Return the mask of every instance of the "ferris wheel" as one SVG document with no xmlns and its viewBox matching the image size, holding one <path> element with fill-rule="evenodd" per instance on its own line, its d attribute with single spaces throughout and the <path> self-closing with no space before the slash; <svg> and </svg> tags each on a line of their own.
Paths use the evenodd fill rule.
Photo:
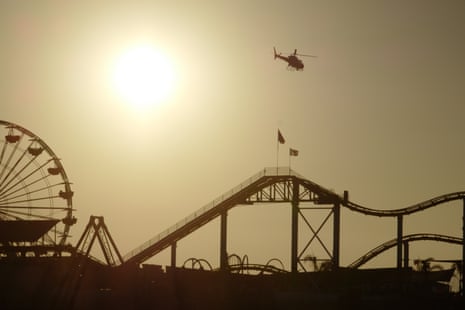
<svg viewBox="0 0 465 310">
<path fill-rule="evenodd" d="M 25 253 L 28 246 L 33 248 L 61 246 L 65 245 L 69 235 L 70 227 L 77 221 L 73 214 L 72 200 L 73 194 L 70 183 L 60 160 L 46 143 L 39 137 L 30 131 L 16 124 L 0 120 L 0 130 L 4 131 L 0 138 L 0 256 L 15 251 L 15 247 L 23 248 L 22 252 Z"/>
</svg>

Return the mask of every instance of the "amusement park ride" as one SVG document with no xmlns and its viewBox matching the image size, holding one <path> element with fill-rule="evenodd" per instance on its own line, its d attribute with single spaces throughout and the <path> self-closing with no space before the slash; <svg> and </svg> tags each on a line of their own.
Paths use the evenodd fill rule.
<svg viewBox="0 0 465 310">
<path fill-rule="evenodd" d="M 432 234 L 404 234 L 403 228 L 404 218 L 427 209 L 452 201 L 462 201 L 465 210 L 465 191 L 446 194 L 402 209 L 382 210 L 367 208 L 350 201 L 348 192 L 339 195 L 305 178 L 286 167 L 266 168 L 212 202 L 206 205 L 124 256 L 120 254 L 102 217 L 92 216 L 76 246 L 70 245 L 68 240 L 70 228 L 76 221 L 72 204 L 73 191 L 61 161 L 44 141 L 30 131 L 16 124 L 0 120 L 0 129 L 5 130 L 0 145 L 0 274 L 7 270 L 10 278 L 0 283 L 0 297 L 8 290 L 20 300 L 27 300 L 20 293 L 23 288 L 20 284 L 14 288 L 7 282 L 21 283 L 15 278 L 26 276 L 24 284 L 32 280 L 29 273 L 24 273 L 22 263 L 31 268 L 31 264 L 37 264 L 34 274 L 40 274 L 45 262 L 53 267 L 45 270 L 61 270 L 57 266 L 66 266 L 66 273 L 57 272 L 53 275 L 59 284 L 47 282 L 52 292 L 61 286 L 67 298 L 63 303 L 74 302 L 76 291 L 79 287 L 87 287 L 83 292 L 97 296 L 112 289 L 119 289 L 126 292 L 138 290 L 115 286 L 112 277 L 120 276 L 127 280 L 127 272 L 149 272 L 136 279 L 147 279 L 147 283 L 138 282 L 134 284 L 146 287 L 167 279 L 157 268 L 139 269 L 147 260 L 169 247 L 171 254 L 170 270 L 185 269 L 190 262 L 193 268 L 200 266 L 202 270 L 214 268 L 203 259 L 189 259 L 180 269 L 176 259 L 177 242 L 216 218 L 220 219 L 219 240 L 219 267 L 215 269 L 222 275 L 253 271 L 277 275 L 276 279 L 285 279 L 281 275 L 313 277 L 309 282 L 312 287 L 304 289 L 314 290 L 315 281 L 323 285 L 332 278 L 328 291 L 352 289 L 344 286 L 334 288 L 341 283 L 346 286 L 347 275 L 353 277 L 353 287 L 368 286 L 364 282 L 370 273 L 372 289 L 384 289 L 384 283 L 380 283 L 379 277 L 402 279 L 395 287 L 410 287 L 417 295 L 417 286 L 426 283 L 437 286 L 437 279 L 450 279 L 453 269 L 432 273 L 415 273 L 409 264 L 409 242 L 426 240 L 462 245 L 462 259 L 454 259 L 459 274 L 463 274 L 464 238 Z M 234 254 L 228 254 L 227 235 L 228 211 L 237 206 L 261 204 L 290 204 L 291 220 L 290 245 L 290 270 L 286 270 L 281 262 L 272 259 L 265 265 L 249 264 L 247 257 L 242 258 Z M 341 266 L 340 258 L 341 242 L 341 208 L 369 216 L 395 218 L 397 225 L 397 237 L 368 252 L 348 266 Z M 390 248 L 396 248 L 396 268 L 367 273 L 359 270 L 360 266 Z M 314 266 L 317 258 L 308 256 L 315 246 L 323 249 L 322 261 L 326 267 L 310 273 L 306 266 L 313 259 Z M 275 52 L 275 56 L 288 62 L 290 66 L 298 70 L 303 68 L 296 52 L 287 58 Z M 90 251 L 95 241 L 99 242 L 107 264 L 90 256 Z M 109 281 L 96 288 L 92 277 L 103 272 L 107 273 Z M 333 238 L 329 241 L 320 235 L 320 231 L 328 226 Z M 310 222 L 310 215 L 325 213 L 321 223 Z M 233 281 L 240 281 L 239 287 L 248 287 L 250 278 L 241 278 Z M 144 296 L 146 303 L 152 304 L 153 291 Z M 208 287 L 223 287 L 223 282 L 213 282 Z M 179 281 L 188 281 L 193 273 L 184 278 L 178 277 Z M 42 292 L 49 295 L 48 287 L 42 286 Z M 276 283 L 288 284 L 287 280 L 276 280 Z M 207 301 L 211 297 L 210 291 L 204 295 Z M 9 303 L 16 306 L 17 300 L 12 298 Z M 199 285 L 184 284 L 193 289 Z M 236 293 L 236 287 L 229 287 L 230 291 Z M 165 300 L 166 296 L 158 294 L 159 298 Z M 93 265 L 89 272 L 83 269 Z M 463 293 L 463 276 L 460 289 Z M 152 279 L 154 269 L 157 278 Z M 408 300 L 415 300 L 415 294 Z M 204 275 L 197 272 L 195 277 Z M 300 285 L 294 289 L 303 289 Z M 68 282 L 68 287 L 61 285 Z M 55 295 L 51 294 L 52 302 Z"/>
<path fill-rule="evenodd" d="M 303 61 L 296 56 L 311 57 L 315 58 L 318 57 L 314 55 L 298 54 L 296 49 L 293 50 L 295 51 L 287 56 L 282 56 L 282 54 L 281 53 L 277 53 L 276 48 L 272 48 L 274 49 L 274 59 L 280 59 L 288 63 L 288 69 L 298 71 L 303 71 L 304 67 Z"/>
<path fill-rule="evenodd" d="M 292 204 L 291 261 L 291 272 L 306 271 L 303 262 L 308 255 L 306 251 L 314 242 L 318 242 L 324 249 L 333 268 L 340 268 L 340 209 L 343 207 L 358 213 L 379 217 L 397 218 L 397 238 L 389 241 L 364 255 L 349 266 L 357 268 L 388 248 L 397 247 L 397 268 L 408 267 L 408 251 L 405 251 L 405 244 L 410 241 L 431 240 L 456 244 L 460 244 L 463 238 L 430 234 L 408 235 L 403 234 L 403 223 L 406 216 L 425 210 L 450 201 L 463 200 L 465 207 L 465 192 L 456 192 L 436 197 L 432 199 L 406 208 L 389 210 L 378 210 L 365 207 L 349 201 L 347 192 L 342 196 L 304 178 L 288 168 L 267 168 L 253 176 L 229 192 L 222 195 L 222 199 L 203 207 L 184 219 L 135 249 L 124 256 L 120 255 L 102 217 L 92 216 L 76 247 L 71 247 L 68 240 L 71 226 L 76 223 L 72 205 L 73 191 L 61 161 L 48 145 L 39 137 L 27 129 L 16 124 L 0 120 L 0 124 L 4 130 L 4 139 L 1 146 L 0 161 L 0 257 L 10 257 L 60 255 L 64 252 L 79 252 L 88 255 L 94 240 L 98 239 L 105 252 L 111 253 L 113 248 L 116 255 L 108 255 L 107 260 L 108 265 L 129 264 L 141 264 L 164 249 L 172 247 L 172 263 L 176 266 L 176 242 L 216 218 L 220 218 L 222 223 L 220 235 L 221 247 L 220 268 L 227 268 L 227 212 L 237 205 L 286 202 Z M 312 233 L 305 248 L 300 250 L 296 239 L 300 239 L 298 226 L 299 218 L 307 225 Z M 319 227 L 312 227 L 307 219 L 309 211 L 327 209 L 329 213 Z M 333 239 L 327 245 L 317 234 L 332 218 Z"/>
<path fill-rule="evenodd" d="M 0 155 L 0 256 L 5 255 L 42 255 L 51 252 L 55 253 L 66 247 L 70 228 L 76 221 L 72 204 L 73 191 L 61 161 L 44 141 L 30 131 L 18 125 L 4 121 L 0 121 L 0 125 L 4 128 L 5 132 Z"/>
</svg>

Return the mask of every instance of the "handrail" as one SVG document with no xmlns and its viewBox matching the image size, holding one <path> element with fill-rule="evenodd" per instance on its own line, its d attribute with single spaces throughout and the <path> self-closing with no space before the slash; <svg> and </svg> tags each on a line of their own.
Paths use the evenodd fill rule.
<svg viewBox="0 0 465 310">
<path fill-rule="evenodd" d="M 292 170 L 288 167 L 269 167 L 263 169 L 254 175 L 189 215 L 183 219 L 128 253 L 122 258 L 126 262 L 134 262 L 142 260 L 154 255 L 168 246 L 171 242 L 177 238 L 181 238 L 187 233 L 191 232 L 195 225 L 199 226 L 203 225 L 220 214 L 215 208 L 229 208 L 228 204 L 232 198 L 240 198 L 236 195 L 242 194 L 246 195 L 248 190 L 254 185 L 262 186 L 268 182 L 273 182 L 275 178 L 282 182 L 282 177 L 287 178 L 296 178 L 301 185 L 309 189 L 310 191 L 318 193 L 320 201 L 317 203 L 338 203 L 350 210 L 368 215 L 383 217 L 392 217 L 411 214 L 452 200 L 465 199 L 465 191 L 452 193 L 436 197 L 420 203 L 404 208 L 392 210 L 380 210 L 368 208 L 347 200 L 347 197 L 343 197 L 311 181 L 304 178 Z M 233 203 L 240 203 L 240 199 Z M 259 181 L 261 184 L 253 184 Z"/>
<path fill-rule="evenodd" d="M 267 176 L 295 176 L 299 177 L 301 176 L 288 167 L 268 167 L 263 169 L 237 186 L 231 189 L 186 217 L 162 232 L 131 251 L 125 255 L 122 260 L 127 261 L 164 238 L 183 227 L 187 224 L 198 218 L 233 196 L 260 179 L 261 178 Z"/>
</svg>

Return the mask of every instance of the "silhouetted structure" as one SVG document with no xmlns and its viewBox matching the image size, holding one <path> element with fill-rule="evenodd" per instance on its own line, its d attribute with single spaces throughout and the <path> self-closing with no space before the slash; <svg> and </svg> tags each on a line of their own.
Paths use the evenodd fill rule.
<svg viewBox="0 0 465 310">
<path fill-rule="evenodd" d="M 405 208 L 394 210 L 377 210 L 364 207 L 350 201 L 347 191 L 341 196 L 303 177 L 286 167 L 265 169 L 124 256 L 120 254 L 102 216 L 92 216 L 76 247 L 66 243 L 70 226 L 75 222 L 71 201 L 73 194 L 63 166 L 45 142 L 24 128 L 8 122 L 0 121 L 6 129 L 0 160 L 0 303 L 1 309 L 30 309 L 34 308 L 59 309 L 258 309 L 409 309 L 413 308 L 434 309 L 463 309 L 463 294 L 450 293 L 448 283 L 455 270 L 432 270 L 429 260 L 422 261 L 417 271 L 409 267 L 409 242 L 420 240 L 432 240 L 463 245 L 463 238 L 433 234 L 403 235 L 403 217 L 454 200 L 462 200 L 465 208 L 465 191 L 440 196 Z M 250 205 L 260 203 L 288 203 L 291 212 L 290 270 L 286 270 L 279 260 L 270 260 L 265 266 L 249 263 L 248 258 L 227 254 L 228 211 L 239 205 Z M 397 237 L 370 251 L 347 267 L 340 265 L 340 211 L 344 207 L 356 212 L 379 217 L 393 217 L 397 219 Z M 216 269 L 203 259 L 191 258 L 179 269 L 176 259 L 176 249 L 178 241 L 218 217 L 220 218 L 220 265 Z M 396 268 L 363 270 L 356 269 L 386 249 L 397 248 Z M 164 268 L 143 263 L 169 246 L 171 250 L 171 266 Z M 307 254 L 314 244 L 322 247 L 327 257 L 317 259 Z M 90 255 L 96 239 L 101 248 L 105 263 Z M 325 225 L 331 225 L 332 239 L 328 243 L 320 234 Z M 312 212 L 322 212 L 326 214 L 318 225 L 309 221 Z M 299 229 L 301 223 L 309 229 L 311 235 L 303 235 Z M 455 263 L 463 275 L 463 258 Z M 307 270 L 307 262 L 313 263 L 313 272 Z M 305 240 L 305 246 L 299 247 L 298 240 Z"/>
</svg>

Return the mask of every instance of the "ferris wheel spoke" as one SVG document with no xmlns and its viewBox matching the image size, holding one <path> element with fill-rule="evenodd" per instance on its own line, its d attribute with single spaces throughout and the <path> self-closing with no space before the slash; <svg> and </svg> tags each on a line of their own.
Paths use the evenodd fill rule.
<svg viewBox="0 0 465 310">
<path fill-rule="evenodd" d="M 26 184 L 24 184 L 24 182 L 19 182 L 16 184 L 5 190 L 1 195 L 0 202 L 5 200 L 7 199 L 1 199 L 2 198 L 6 198 L 11 199 L 13 198 L 7 198 L 14 194 L 20 191 L 24 191 L 29 188 L 29 186 L 33 185 L 47 178 L 47 176 L 42 176 L 42 177 L 30 183 Z M 14 191 L 10 192 L 9 191 L 15 187 L 17 188 Z M 16 187 L 18 184 L 22 183 L 22 186 L 20 187 Z"/>
<path fill-rule="evenodd" d="M 22 220 L 23 218 L 16 215 L 10 213 L 15 213 L 14 211 L 10 210 L 7 211 L 9 212 L 6 212 L 2 210 L 0 210 L 0 219 L 4 220 L 8 220 L 12 218 L 15 220 Z M 25 214 L 23 214 L 27 216 L 29 215 Z"/>
<path fill-rule="evenodd" d="M 75 210 L 73 209 L 72 209 L 64 207 L 56 207 L 42 206 L 38 206 L 34 207 L 22 205 L 21 206 L 5 205 L 0 205 L 0 210 L 6 211 L 4 210 L 7 209 L 7 210 L 14 209 L 19 209 L 38 210 L 53 210 L 64 211 Z"/>
<path fill-rule="evenodd" d="M 58 198 L 63 199 L 61 196 L 57 195 L 51 195 L 49 196 L 45 196 L 33 198 L 24 199 L 22 200 L 12 201 L 8 201 L 8 202 L 9 205 L 13 204 L 14 205 L 20 203 L 30 203 L 36 201 L 43 201 L 47 200 L 54 199 Z M 29 207 L 27 208 L 39 208 L 37 207 L 27 206 Z M 0 208 L 2 205 L 3 204 L 0 204 Z M 66 209 L 66 207 L 63 208 Z"/>
<path fill-rule="evenodd" d="M 6 181 L 13 171 L 15 171 L 15 170 L 19 163 L 20 163 L 27 153 L 27 150 L 24 150 L 22 153 L 11 168 L 10 169 L 7 174 L 4 178 L 0 183 L 1 184 L 2 184 Z M 19 142 L 16 142 L 14 150 L 15 151 L 11 153 L 10 156 L 8 163 L 8 165 L 12 158 L 12 157 L 14 154 L 18 149 Z M 32 164 L 33 159 L 32 158 L 28 164 L 26 164 L 26 168 L 31 162 Z M 21 137 L 22 139 L 22 136 Z"/>
<path fill-rule="evenodd" d="M 13 156 L 16 152 L 17 148 L 18 150 L 19 143 L 15 143 L 15 145 L 13 149 L 9 155 L 7 160 L 2 169 L 0 173 L 0 180 L 3 176 L 3 175 L 7 169 L 9 165 L 11 160 L 12 160 Z M 6 145 L 11 142 L 8 142 L 6 139 L 5 141 L 5 145 Z M 1 181 L 0 184 L 2 183 Z"/>
<path fill-rule="evenodd" d="M 32 183 L 24 185 L 24 186 L 6 195 L 3 195 L 0 199 L 0 204 L 3 202 L 10 201 L 19 198 L 23 197 L 46 190 L 48 190 L 54 187 L 59 186 L 64 184 L 62 183 L 61 183 L 50 185 L 31 191 L 15 196 L 10 196 L 20 191 L 25 189 L 30 185 L 38 182 L 40 179 Z"/>
<path fill-rule="evenodd" d="M 49 216 L 41 215 L 35 214 L 37 215 L 31 215 L 30 213 L 14 210 L 1 210 L 0 208 L 0 214 L 4 214 L 3 215 L 15 218 L 17 220 L 23 220 L 24 218 L 31 217 L 39 219 L 48 220 L 52 220 L 56 218 Z"/>
<path fill-rule="evenodd" d="M 7 141 L 5 140 L 2 147 L 2 151 L 0 157 L 0 165 L 2 164 L 6 149 L 7 145 Z M 1 178 L 1 173 L 0 176 Z"/>
<path fill-rule="evenodd" d="M 22 180 L 11 186 L 7 189 L 5 191 L 1 192 L 1 195 L 0 201 L 6 200 L 1 198 L 6 198 L 18 192 L 18 191 L 22 191 L 26 194 L 35 192 L 37 191 L 33 191 L 27 190 L 31 186 L 36 184 L 46 179 L 48 177 L 46 176 L 42 176 L 42 177 L 30 183 L 26 184 L 23 181 L 25 180 Z M 48 185 L 43 188 L 51 188 L 51 187 L 47 182 L 46 184 Z M 21 184 L 22 186 L 20 187 L 17 186 Z M 10 191 L 14 189 L 14 191 L 10 192 Z M 59 185 L 61 184 L 57 184 L 55 185 Z M 11 199 L 13 198 L 9 198 L 7 199 Z"/>
<path fill-rule="evenodd" d="M 30 177 L 38 172 L 40 172 L 42 168 L 44 168 L 49 162 L 53 160 L 54 159 L 49 159 L 49 160 L 45 162 L 41 165 L 28 174 L 21 178 L 20 179 L 20 180 L 12 185 L 7 189 L 4 189 L 15 179 L 12 179 L 0 189 L 0 193 L 1 195 L 5 194 L 9 191 L 14 188 L 19 184 L 23 182 Z M 47 177 L 45 176 L 41 179 L 45 179 Z M 16 174 L 19 175 L 21 171 Z M 1 183 L 0 185 L 1 187 Z"/>
<path fill-rule="evenodd" d="M 1 188 L 0 187 L 0 192 L 2 192 L 5 188 L 6 187 L 17 178 L 21 179 L 20 180 L 19 182 L 21 182 L 22 178 L 19 178 L 19 177 L 23 171 L 24 171 L 34 162 L 34 158 L 32 158 L 23 166 L 11 177 L 7 183 L 3 184 L 6 180 L 7 181 L 10 176 L 24 157 L 26 153 L 24 152 L 23 154 L 18 160 L 15 164 L 10 170 L 8 174 L 7 174 L 5 178 L 0 184 Z M 37 169 L 27 176 L 28 177 L 39 169 L 41 168 L 37 168 Z"/>
</svg>

